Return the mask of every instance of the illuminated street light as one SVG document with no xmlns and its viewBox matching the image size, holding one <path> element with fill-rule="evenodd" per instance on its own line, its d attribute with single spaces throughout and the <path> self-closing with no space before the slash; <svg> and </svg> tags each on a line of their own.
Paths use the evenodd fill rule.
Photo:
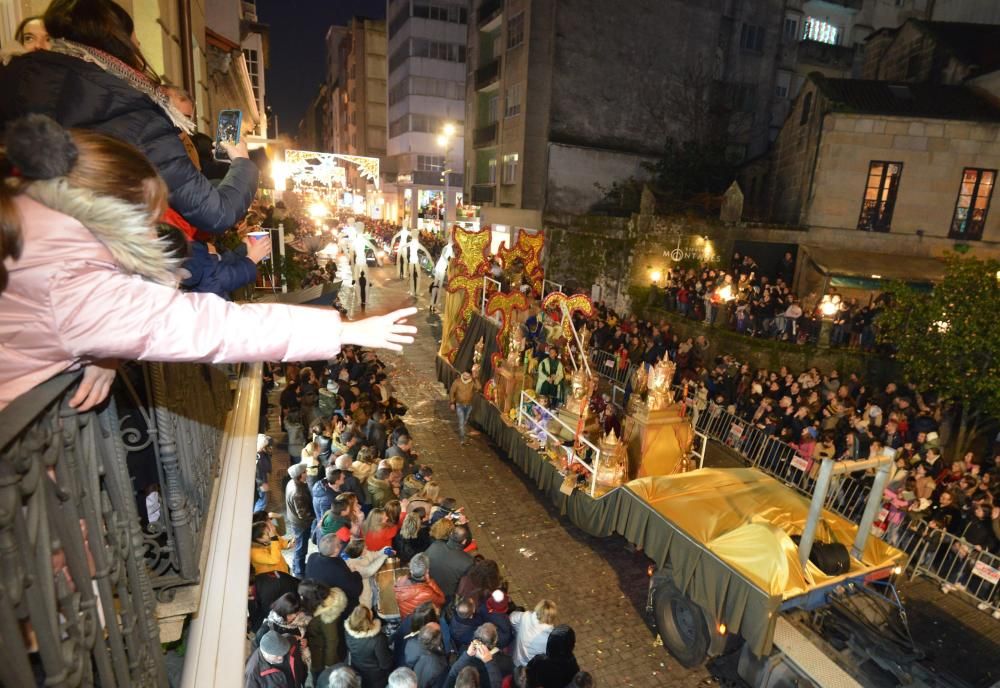
<svg viewBox="0 0 1000 688">
<path fill-rule="evenodd" d="M 455 135 L 456 131 L 456 127 L 452 123 L 448 122 L 450 123 L 445 123 L 443 127 L 442 132 L 444 136 L 449 138 Z"/>
<path fill-rule="evenodd" d="M 652 270 L 650 274 L 651 281 L 654 283 L 658 283 L 662 276 L 660 270 Z"/>
<path fill-rule="evenodd" d="M 315 202 L 308 207 L 308 214 L 316 220 L 321 220 L 329 215 L 329 210 L 326 205 L 320 202 Z"/>
<path fill-rule="evenodd" d="M 275 190 L 284 191 L 286 187 L 288 172 L 286 164 L 282 161 L 275 160 L 270 164 L 271 172 L 271 176 Z"/>
</svg>

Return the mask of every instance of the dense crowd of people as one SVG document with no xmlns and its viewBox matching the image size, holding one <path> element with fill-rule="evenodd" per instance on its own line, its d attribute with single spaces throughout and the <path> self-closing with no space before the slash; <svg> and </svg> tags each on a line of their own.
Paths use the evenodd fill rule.
<svg viewBox="0 0 1000 688">
<path fill-rule="evenodd" d="M 471 526 L 456 500 L 444 495 L 431 467 L 421 462 L 404 420 L 407 408 L 396 398 L 384 363 L 372 352 L 349 347 L 331 360 L 284 365 L 285 383 L 279 394 L 280 422 L 287 433 L 290 461 L 285 489 L 278 499 L 269 498 L 273 468 L 271 439 L 262 433 L 258 448 L 249 614 L 255 649 L 246 666 L 246 686 L 303 686 L 308 675 L 314 686 L 339 686 L 429 688 L 526 686 L 532 688 L 592 687 L 593 679 L 576 664 L 574 629 L 559 623 L 556 603 L 542 598 L 526 610 L 510 599 L 498 563 L 480 556 Z M 405 571 L 390 588 L 379 582 L 378 573 L 400 567 Z M 275 380 L 279 371 L 269 368 L 266 381 Z"/>
<path fill-rule="evenodd" d="M 755 368 L 728 355 L 709 355 L 710 344 L 704 336 L 678 337 L 667 321 L 654 322 L 631 315 L 622 316 L 599 302 L 595 319 L 578 321 L 578 327 L 589 329 L 593 350 L 605 352 L 622 370 L 654 365 L 665 357 L 676 363 L 674 385 L 687 385 L 689 394 L 704 412 L 726 411 L 768 437 L 775 438 L 794 450 L 784 460 L 796 455 L 804 460 L 803 471 L 810 475 L 822 458 L 859 459 L 889 454 L 895 463 L 885 495 L 884 510 L 876 526 L 889 542 L 909 550 L 920 533 L 943 531 L 966 542 L 953 553 L 933 551 L 935 569 L 948 571 L 944 591 L 970 585 L 971 552 L 1000 553 L 1000 436 L 982 451 L 944 458 L 940 435 L 944 410 L 935 395 L 922 392 L 903 382 L 874 385 L 855 372 L 842 376 L 836 371 Z M 998 605 L 993 587 L 976 582 L 983 611 Z M 528 336 L 543 337 L 545 332 L 529 319 Z M 616 421 L 614 408 L 603 415 L 605 426 Z M 856 477 L 864 485 L 871 485 L 872 475 Z M 786 470 L 788 466 L 772 466 L 772 470 Z M 602 410 L 610 406 L 595 400 Z"/>
<path fill-rule="evenodd" d="M 813 293 L 801 297 L 792 291 L 791 284 L 795 269 L 795 259 L 788 251 L 770 276 L 763 273 L 753 257 L 735 253 L 730 268 L 708 267 L 670 270 L 667 274 L 662 285 L 652 284 L 648 305 L 678 313 L 685 317 L 732 330 L 752 337 L 776 339 L 800 344 L 818 342 L 823 315 L 820 311 L 820 297 Z M 843 298 L 834 292 L 830 295 L 832 302 L 830 345 L 870 351 L 876 350 L 876 320 L 883 301 L 881 297 L 862 302 L 854 297 Z"/>
</svg>

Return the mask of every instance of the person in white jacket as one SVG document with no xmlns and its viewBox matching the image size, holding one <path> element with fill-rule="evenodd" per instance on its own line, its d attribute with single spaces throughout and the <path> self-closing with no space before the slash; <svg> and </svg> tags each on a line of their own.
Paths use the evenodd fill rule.
<svg viewBox="0 0 1000 688">
<path fill-rule="evenodd" d="M 364 545 L 364 539 L 352 539 L 344 550 L 346 564 L 350 570 L 359 573 L 362 578 L 362 591 L 359 599 L 360 603 L 372 609 L 377 609 L 377 600 L 373 583 L 376 575 L 388 557 L 384 550 L 374 551 L 366 549 Z"/>
<path fill-rule="evenodd" d="M 526 666 L 533 657 L 545 653 L 549 635 L 557 621 L 557 608 L 555 602 L 544 598 L 537 604 L 532 612 L 522 611 L 516 611 L 510 614 L 510 620 L 515 630 L 516 635 L 514 647 L 513 660 L 516 667 Z"/>
</svg>

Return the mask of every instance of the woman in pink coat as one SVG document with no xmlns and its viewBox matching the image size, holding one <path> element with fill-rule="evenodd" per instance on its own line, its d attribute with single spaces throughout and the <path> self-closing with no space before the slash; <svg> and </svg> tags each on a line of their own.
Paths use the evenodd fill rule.
<svg viewBox="0 0 1000 688">
<path fill-rule="evenodd" d="M 212 362 L 216 363 L 273 360 L 313 360 L 331 357 L 345 344 L 400 350 L 402 344 L 412 342 L 415 329 L 404 322 L 416 309 L 405 309 L 355 322 L 342 322 L 336 310 L 274 304 L 236 305 L 211 294 L 182 293 L 175 288 L 180 258 L 172 256 L 153 228 L 165 205 L 167 189 L 151 164 L 130 145 L 93 132 L 66 131 L 49 119 L 35 114 L 8 126 L 6 160 L 0 157 L 0 375 L 0 408 L 40 383 L 63 371 L 88 366 L 72 405 L 84 410 L 103 400 L 113 377 L 113 364 L 101 363 L 109 359 Z"/>
</svg>

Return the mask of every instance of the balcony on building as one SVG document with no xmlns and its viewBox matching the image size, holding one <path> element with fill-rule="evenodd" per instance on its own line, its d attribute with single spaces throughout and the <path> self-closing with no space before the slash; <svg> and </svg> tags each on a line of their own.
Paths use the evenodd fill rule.
<svg viewBox="0 0 1000 688">
<path fill-rule="evenodd" d="M 69 406 L 82 372 L 60 374 L 14 399 L 0 414 L 0 469 L 5 507 L 0 514 L 0 539 L 5 542 L 1 632 L 5 661 L 3 685 L 170 686 L 234 688 L 241 686 L 246 650 L 246 588 L 262 378 L 262 364 L 235 366 L 122 362 L 107 402 L 82 413 Z M 162 645 L 184 639 L 184 672 L 178 677 Z"/>
<path fill-rule="evenodd" d="M 489 32 L 499 27 L 501 22 L 503 9 L 503 0 L 483 0 L 479 5 L 477 9 L 477 27 L 480 31 Z"/>
<path fill-rule="evenodd" d="M 482 147 L 494 145 L 497 141 L 498 129 L 498 123 L 495 122 L 476 128 L 473 135 L 473 143 L 475 147 Z"/>
<path fill-rule="evenodd" d="M 475 71 L 474 79 L 476 91 L 491 91 L 497 89 L 499 86 L 501 67 L 501 59 L 498 57 L 487 63 Z"/>
<path fill-rule="evenodd" d="M 495 186 L 491 184 L 475 184 L 472 188 L 472 203 L 478 205 L 490 203 L 490 204 L 495 202 Z"/>
<path fill-rule="evenodd" d="M 854 60 L 855 50 L 853 46 L 836 45 L 814 40 L 802 40 L 795 46 L 797 62 L 801 65 L 808 65 L 848 72 L 852 69 Z"/>
</svg>

